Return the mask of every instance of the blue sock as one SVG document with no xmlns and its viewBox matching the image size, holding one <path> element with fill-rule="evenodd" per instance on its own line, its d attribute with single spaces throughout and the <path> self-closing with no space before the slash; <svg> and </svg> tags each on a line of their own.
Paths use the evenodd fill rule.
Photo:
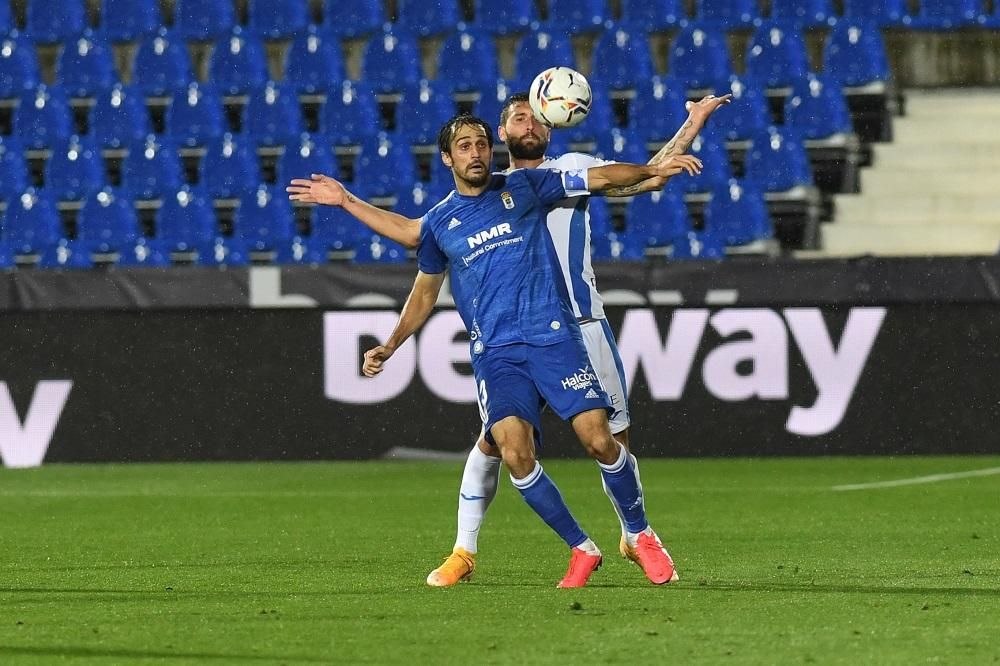
<svg viewBox="0 0 1000 666">
<path fill-rule="evenodd" d="M 527 503 L 542 519 L 552 529 L 572 548 L 582 544 L 588 538 L 571 514 L 558 489 L 552 481 L 544 472 L 537 460 L 534 470 L 526 477 L 521 480 L 510 477 L 513 483 Z"/>
<path fill-rule="evenodd" d="M 641 490 L 635 470 L 627 451 L 623 447 L 619 446 L 620 453 L 617 461 L 609 466 L 598 462 L 604 481 L 622 512 L 625 518 L 627 530 L 632 533 L 640 533 L 648 527 Z"/>
</svg>

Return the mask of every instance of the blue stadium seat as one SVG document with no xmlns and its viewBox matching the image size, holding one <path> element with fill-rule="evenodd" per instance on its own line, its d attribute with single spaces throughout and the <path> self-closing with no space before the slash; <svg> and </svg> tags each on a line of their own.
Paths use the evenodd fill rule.
<svg viewBox="0 0 1000 666">
<path fill-rule="evenodd" d="M 103 37 L 112 42 L 130 42 L 139 40 L 155 33 L 163 23 L 159 3 L 151 0 L 101 0 L 100 31 Z"/>
<path fill-rule="evenodd" d="M 249 26 L 257 33 L 267 39 L 286 39 L 305 29 L 309 21 L 308 2 L 283 0 L 249 0 L 248 12 L 249 16 Z"/>
<path fill-rule="evenodd" d="M 300 104 L 294 89 L 290 85 L 270 82 L 252 91 L 248 103 L 244 109 L 243 133 L 252 138 L 258 146 L 271 146 L 278 145 L 301 134 L 304 130 Z"/>
<path fill-rule="evenodd" d="M 846 100 L 839 84 L 832 77 L 811 75 L 795 83 L 790 94 L 786 99 L 784 109 L 784 118 L 786 127 L 793 129 L 806 139 L 824 139 L 839 134 L 853 132 L 852 120 Z"/>
<path fill-rule="evenodd" d="M 910 24 L 912 28 L 942 31 L 954 30 L 975 25 L 979 22 L 983 12 L 982 2 L 978 0 L 921 0 L 919 11 Z"/>
<path fill-rule="evenodd" d="M 331 143 L 324 137 L 304 133 L 284 143 L 284 149 L 277 163 L 277 182 L 282 185 L 287 185 L 293 178 L 308 178 L 314 173 L 322 174 L 338 178 L 338 170 L 337 163 L 332 152 L 329 147 Z"/>
<path fill-rule="evenodd" d="M 771 0 L 771 6 L 770 15 L 772 19 L 788 23 L 798 29 L 818 27 L 826 25 L 833 25 L 838 19 L 830 0 Z"/>
<path fill-rule="evenodd" d="M 0 99 L 10 99 L 19 97 L 23 91 L 37 85 L 41 81 L 35 47 L 15 30 L 0 37 Z"/>
<path fill-rule="evenodd" d="M 726 246 L 737 246 L 771 238 L 773 231 L 766 203 L 763 196 L 755 184 L 750 181 L 733 179 L 713 189 L 711 198 L 705 208 L 705 231 L 720 239 Z"/>
<path fill-rule="evenodd" d="M 104 148 L 118 148 L 145 137 L 152 131 L 148 114 L 141 91 L 134 87 L 117 84 L 110 89 L 99 92 L 95 103 L 90 112 L 90 134 L 96 138 Z"/>
<path fill-rule="evenodd" d="M 770 123 L 770 111 L 766 96 L 759 82 L 751 78 L 734 76 L 729 79 L 714 86 L 714 93 L 719 96 L 729 94 L 733 96 L 729 105 L 720 113 L 714 114 L 710 122 L 713 131 L 717 132 L 725 141 L 748 141 L 754 133 L 767 127 Z"/>
<path fill-rule="evenodd" d="M 33 149 L 42 149 L 67 140 L 72 133 L 71 111 L 65 93 L 60 86 L 49 87 L 41 83 L 35 88 L 22 93 L 19 105 L 14 114 L 14 133 L 21 138 L 26 148 Z"/>
<path fill-rule="evenodd" d="M 344 66 L 339 41 L 332 35 L 324 32 L 311 24 L 306 31 L 300 33 L 294 38 L 288 53 L 284 79 L 294 86 L 301 93 L 318 93 L 329 87 L 332 82 L 338 82 L 344 79 Z"/>
<path fill-rule="evenodd" d="M 14 28 L 14 23 L 12 19 L 11 11 L 9 2 L 2 2 L 0 5 L 0 34 L 5 34 Z"/>
<path fill-rule="evenodd" d="M 805 41 L 801 33 L 787 24 L 774 21 L 768 21 L 761 24 L 754 32 L 749 41 L 745 61 L 746 74 L 760 81 L 769 88 L 778 88 L 791 86 L 792 82 L 802 78 L 809 72 L 809 64 Z"/>
<path fill-rule="evenodd" d="M 193 82 L 185 88 L 175 92 L 165 117 L 167 134 L 175 139 L 183 146 L 188 147 L 201 146 L 222 136 L 225 129 L 222 102 L 214 87 Z"/>
<path fill-rule="evenodd" d="M 536 75 L 550 67 L 559 66 L 576 67 L 571 42 L 568 36 L 556 31 L 537 30 L 526 34 L 521 40 L 518 47 L 515 51 L 515 76 L 516 84 L 520 89 L 527 91 Z"/>
<path fill-rule="evenodd" d="M 696 16 L 697 20 L 718 29 L 727 30 L 750 27 L 760 22 L 759 11 L 755 0 L 698 0 L 696 4 Z"/>
<path fill-rule="evenodd" d="M 211 202 L 204 190 L 183 186 L 164 197 L 161 207 L 157 212 L 156 227 L 156 238 L 172 250 L 185 252 L 209 245 L 218 234 L 215 215 Z"/>
<path fill-rule="evenodd" d="M 58 59 L 56 70 L 57 81 L 64 87 L 71 97 L 93 97 L 97 90 L 106 88 L 117 82 L 117 74 L 114 68 L 111 49 L 89 29 L 79 36 L 67 40 Z"/>
<path fill-rule="evenodd" d="M 7 241 L 0 238 L 0 269 L 5 270 L 13 269 L 16 265 L 15 254 L 12 248 Z"/>
<path fill-rule="evenodd" d="M 493 85 L 483 89 L 475 107 L 475 115 L 489 122 L 491 126 L 499 124 L 500 113 L 508 98 L 516 92 L 528 92 L 527 88 L 513 88 L 507 81 L 499 80 Z"/>
<path fill-rule="evenodd" d="M 318 265 L 327 263 L 328 259 L 326 249 L 308 239 L 296 236 L 291 242 L 279 246 L 275 254 L 274 263 L 279 264 Z"/>
<path fill-rule="evenodd" d="M 145 139 L 132 142 L 122 166 L 122 185 L 133 199 L 142 200 L 160 199 L 179 190 L 183 182 L 183 171 L 174 142 L 167 137 L 158 137 L 150 135 Z"/>
<path fill-rule="evenodd" d="M 608 28 L 598 39 L 593 50 L 593 65 L 591 78 L 614 90 L 635 89 L 650 79 L 654 70 L 646 36 L 642 33 L 630 33 L 621 26 Z"/>
<path fill-rule="evenodd" d="M 671 47 L 669 57 L 669 69 L 671 77 L 679 79 L 690 89 L 702 89 L 710 87 L 715 81 L 724 80 L 733 74 L 729 54 L 724 35 L 714 29 L 701 24 L 690 23 L 676 35 Z"/>
<path fill-rule="evenodd" d="M 387 24 L 386 29 L 371 36 L 365 48 L 362 64 L 362 79 L 379 93 L 390 93 L 399 92 L 405 86 L 415 84 L 421 77 L 419 47 L 415 36 L 404 29 Z"/>
<path fill-rule="evenodd" d="M 682 196 L 672 186 L 662 190 L 637 196 L 625 207 L 626 230 L 628 234 L 641 237 L 646 247 L 663 247 L 671 245 L 691 230 L 692 225 L 688 210 Z"/>
<path fill-rule="evenodd" d="M 8 200 L 8 206 L 4 218 L 4 227 L 7 241 L 17 254 L 32 254 L 40 252 L 43 248 L 57 243 L 63 236 L 59 215 L 55 202 L 47 191 L 30 188 Z"/>
<path fill-rule="evenodd" d="M 824 62 L 824 73 L 831 76 L 843 86 L 860 86 L 876 82 L 886 82 L 892 77 L 884 42 L 878 27 L 871 22 L 854 20 L 845 18 L 838 22 L 828 36 L 824 46 L 823 58 Z"/>
<path fill-rule="evenodd" d="M 89 137 L 81 138 L 73 135 L 67 142 L 53 147 L 52 154 L 45 166 L 45 189 L 61 201 L 80 201 L 85 199 L 91 194 L 105 186 L 105 167 L 98 144 Z"/>
<path fill-rule="evenodd" d="M 545 24 L 549 30 L 566 34 L 577 34 L 601 30 L 606 20 L 610 19 L 610 14 L 604 0 L 548 0 L 548 18 Z"/>
<path fill-rule="evenodd" d="M 354 188 L 364 197 L 376 197 L 393 196 L 404 188 L 410 187 L 417 179 L 415 161 L 409 145 L 401 138 L 381 132 L 378 136 L 365 139 L 361 145 L 361 151 L 354 163 Z"/>
<path fill-rule="evenodd" d="M 62 241 L 57 244 L 45 247 L 40 255 L 37 267 L 47 269 L 88 269 L 93 267 L 93 262 L 86 244 L 79 241 Z"/>
<path fill-rule="evenodd" d="M 785 128 L 781 130 L 773 127 L 759 133 L 753 137 L 751 149 L 747 153 L 744 165 L 745 179 L 755 183 L 766 192 L 784 192 L 800 186 L 811 186 L 813 182 L 809 159 L 801 139 L 793 129 Z"/>
<path fill-rule="evenodd" d="M 526 30 L 539 19 L 534 0 L 507 0 L 503 2 L 497 2 L 493 0 L 475 0 L 475 26 L 494 35 L 503 35 L 520 32 Z"/>
<path fill-rule="evenodd" d="M 645 257 L 645 251 L 644 240 L 642 236 L 625 232 L 612 231 L 604 234 L 591 234 L 591 258 L 598 261 L 642 261 Z"/>
<path fill-rule="evenodd" d="M 844 17 L 853 21 L 870 21 L 881 27 L 888 26 L 897 26 L 908 24 L 912 19 L 907 10 L 907 0 L 843 0 Z"/>
<path fill-rule="evenodd" d="M 685 106 L 687 99 L 684 83 L 678 79 L 655 77 L 638 87 L 629 112 L 629 127 L 636 130 L 647 141 L 666 141 L 673 137 L 687 118 Z"/>
<path fill-rule="evenodd" d="M 686 23 L 687 19 L 682 0 L 622 0 L 621 23 L 631 30 L 651 32 L 660 32 L 676 28 Z"/>
<path fill-rule="evenodd" d="M 176 0 L 174 7 L 174 26 L 183 39 L 190 41 L 208 41 L 217 39 L 228 33 L 236 23 L 233 2 L 229 0 Z"/>
<path fill-rule="evenodd" d="M 440 186 L 436 187 L 431 184 L 417 181 L 409 188 L 404 188 L 397 196 L 397 200 L 393 210 L 398 213 L 410 218 L 417 219 L 423 216 L 428 210 L 439 202 L 447 193 Z"/>
<path fill-rule="evenodd" d="M 355 218 L 346 212 L 341 207 L 323 206 L 315 206 L 313 210 L 312 228 L 309 243 L 318 249 L 343 251 L 353 249 L 367 237 L 371 236 L 371 231 Z"/>
<path fill-rule="evenodd" d="M 330 89 L 321 112 L 320 121 L 321 128 L 334 145 L 357 145 L 366 137 L 375 136 L 381 129 L 379 115 L 374 92 L 368 86 L 346 80 Z"/>
<path fill-rule="evenodd" d="M 268 79 L 267 62 L 263 44 L 257 35 L 236 26 L 232 31 L 216 40 L 209 66 L 209 78 L 220 90 L 223 94 L 230 95 L 245 94 L 254 87 L 264 84 Z"/>
<path fill-rule="evenodd" d="M 608 161 L 623 162 L 639 164 L 646 164 L 650 157 L 645 140 L 640 133 L 632 129 L 612 128 L 610 131 L 598 137 L 597 143 L 596 156 Z"/>
<path fill-rule="evenodd" d="M 136 243 L 122 248 L 115 265 L 122 267 L 138 268 L 164 268 L 171 265 L 171 261 L 168 248 L 159 243 L 142 238 Z"/>
<path fill-rule="evenodd" d="M 370 0 L 337 0 L 324 2 L 324 24 L 334 34 L 341 38 L 355 38 L 370 34 L 379 29 L 388 20 L 385 14 L 383 2 L 374 2 Z"/>
<path fill-rule="evenodd" d="M 241 239 L 218 237 L 208 243 L 202 245 L 197 248 L 197 265 L 215 267 L 241 267 L 250 265 L 251 261 L 249 249 Z"/>
<path fill-rule="evenodd" d="M 33 42 L 50 44 L 65 41 L 76 36 L 86 28 L 86 13 L 84 0 L 29 0 L 27 8 L 26 27 L 25 32 Z"/>
<path fill-rule="evenodd" d="M 200 182 L 213 199 L 227 199 L 239 197 L 244 191 L 256 188 L 262 181 L 257 155 L 249 139 L 236 135 L 228 133 L 208 144 L 206 154 L 202 161 Z"/>
<path fill-rule="evenodd" d="M 699 232 L 691 231 L 674 242 L 671 248 L 670 260 L 716 260 L 725 258 L 725 248 L 723 240 L 718 236 L 710 232 L 705 231 Z"/>
<path fill-rule="evenodd" d="M 105 188 L 91 194 L 86 200 L 79 213 L 77 224 L 77 240 L 92 252 L 116 252 L 135 242 L 140 236 L 138 219 L 131 201 L 121 192 L 113 188 Z"/>
<path fill-rule="evenodd" d="M 429 37 L 449 32 L 464 20 L 463 13 L 456 0 L 398 0 L 397 5 L 397 25 L 406 30 L 422 37 Z"/>
<path fill-rule="evenodd" d="M 363 240 L 356 245 L 352 261 L 358 264 L 368 264 L 375 263 L 379 264 L 404 263 L 408 260 L 406 249 L 401 245 L 389 239 L 376 235 L 372 235 L 368 238 Z"/>
<path fill-rule="evenodd" d="M 993 13 L 982 13 L 979 18 L 979 23 L 986 28 L 996 30 L 1000 29 L 1000 2 L 993 1 Z"/>
<path fill-rule="evenodd" d="M 185 43 L 179 35 L 162 28 L 155 36 L 148 38 L 140 44 L 136 54 L 132 79 L 146 95 L 166 96 L 194 81 L 189 53 Z"/>
<path fill-rule="evenodd" d="M 476 91 L 495 84 L 499 76 L 498 62 L 492 38 L 486 33 L 477 30 L 467 29 L 456 31 L 445 40 L 438 57 L 438 78 L 451 84 L 457 92 Z"/>
<path fill-rule="evenodd" d="M 289 243 L 294 233 L 295 226 L 291 206 L 283 188 L 273 187 L 261 184 L 255 190 L 244 192 L 240 197 L 240 204 L 234 219 L 234 236 L 240 239 L 253 251 L 268 251 Z"/>
<path fill-rule="evenodd" d="M 406 86 L 403 90 L 401 101 L 397 107 L 396 130 L 411 145 L 436 145 L 440 128 L 455 114 L 456 108 L 449 89 L 436 82 L 426 81 Z"/>
<path fill-rule="evenodd" d="M 703 131 L 694 139 L 688 153 L 697 157 L 703 162 L 703 168 L 700 175 L 692 177 L 686 174 L 681 174 L 672 179 L 673 186 L 686 193 L 702 193 L 710 191 L 720 183 L 727 182 L 732 176 L 728 154 L 722 141 L 718 139 L 708 132 Z"/>
<path fill-rule="evenodd" d="M 0 181 L 0 200 L 9 202 L 18 196 L 30 186 L 29 170 L 24 155 L 24 149 L 22 144 L 17 138 L 8 136 L 0 136 L 0 172 L 4 173 Z"/>
</svg>

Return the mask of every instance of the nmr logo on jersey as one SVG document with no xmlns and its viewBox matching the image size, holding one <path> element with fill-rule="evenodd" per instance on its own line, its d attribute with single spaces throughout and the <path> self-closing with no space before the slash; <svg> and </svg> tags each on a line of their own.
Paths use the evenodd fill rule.
<svg viewBox="0 0 1000 666">
<path fill-rule="evenodd" d="M 470 248 L 475 248 L 487 241 L 503 235 L 513 233 L 510 223 L 505 223 L 495 226 L 486 231 L 482 231 L 473 236 L 467 238 L 468 243 Z"/>
</svg>

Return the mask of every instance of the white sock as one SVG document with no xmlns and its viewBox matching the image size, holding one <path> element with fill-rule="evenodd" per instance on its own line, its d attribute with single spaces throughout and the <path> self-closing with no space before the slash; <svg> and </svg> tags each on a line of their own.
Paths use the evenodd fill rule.
<svg viewBox="0 0 1000 666">
<path fill-rule="evenodd" d="M 472 449 L 467 459 L 462 478 L 458 507 L 457 533 L 455 547 L 462 548 L 471 553 L 477 553 L 478 535 L 487 510 L 497 491 L 502 460 L 498 457 L 488 456 L 482 452 L 477 443 Z"/>
<path fill-rule="evenodd" d="M 588 555 L 593 556 L 600 556 L 601 552 L 595 543 L 588 537 L 584 542 L 574 547 L 583 551 Z"/>
<path fill-rule="evenodd" d="M 624 515 L 622 511 L 606 483 L 602 474 L 602 486 L 612 505 L 619 519 L 622 536 L 628 538 L 628 533 Z M 639 476 L 638 464 L 635 456 L 630 453 L 628 453 L 632 463 L 637 483 L 641 494 L 642 490 L 641 480 Z M 621 457 L 611 467 L 616 468 L 620 467 Z"/>
<path fill-rule="evenodd" d="M 647 526 L 646 529 L 639 533 L 626 532 L 625 537 L 629 545 L 634 548 L 636 547 L 638 542 L 638 538 L 641 534 L 645 534 L 651 536 L 656 537 L 655 533 L 650 526 Z"/>
</svg>

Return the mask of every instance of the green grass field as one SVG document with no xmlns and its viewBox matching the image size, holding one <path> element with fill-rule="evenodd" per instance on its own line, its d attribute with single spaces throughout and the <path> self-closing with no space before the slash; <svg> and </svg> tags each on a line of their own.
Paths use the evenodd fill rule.
<svg viewBox="0 0 1000 666">
<path fill-rule="evenodd" d="M 821 663 L 995 663 L 1000 654 L 1000 475 L 837 493 L 831 486 L 997 467 L 1000 457 L 641 461 L 650 518 L 677 561 L 681 582 L 657 588 L 616 554 L 618 526 L 593 464 L 585 460 L 546 463 L 577 517 L 607 554 L 604 566 L 583 590 L 555 590 L 569 555 L 504 479 L 481 536 L 478 568 L 474 580 L 447 590 L 425 588 L 425 576 L 451 548 L 460 463 L 359 463 L 52 466 L 23 471 L 0 470 L 0 498 L 3 508 L 0 566 L 0 664 L 190 664 L 410 663 L 415 664 Z"/>
</svg>

